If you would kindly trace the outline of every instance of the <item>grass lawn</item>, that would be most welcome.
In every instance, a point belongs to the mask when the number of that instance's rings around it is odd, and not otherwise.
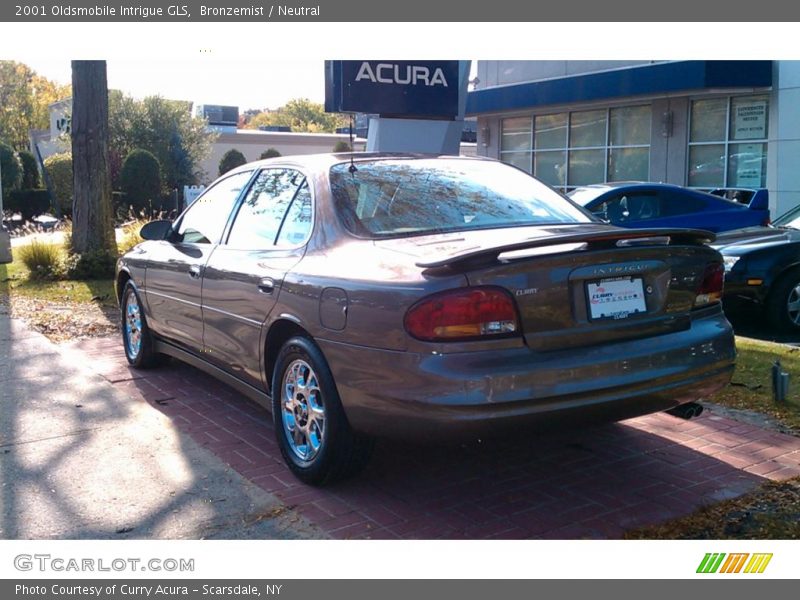
[[[800,435],[800,348],[742,337],[737,337],[736,343],[738,352],[732,384],[709,400],[727,407],[742,410],[754,410],[770,416],[789,429]],[[773,401],[772,382],[772,366],[776,359],[780,361],[783,370],[790,374],[789,394],[785,403],[777,404]]]
[[[111,279],[94,280],[38,281],[28,280],[28,269],[17,259],[10,264],[0,266],[0,304],[6,305],[12,317],[23,319],[35,330],[60,343],[84,338],[115,334],[118,330],[119,315]]]
[[[28,298],[57,303],[86,303],[93,302],[93,298],[98,298],[101,303],[110,307],[116,306],[113,288],[113,280],[109,279],[78,281],[28,281],[28,270],[15,255],[13,263],[0,266],[0,296],[4,295],[11,299],[18,296]]]

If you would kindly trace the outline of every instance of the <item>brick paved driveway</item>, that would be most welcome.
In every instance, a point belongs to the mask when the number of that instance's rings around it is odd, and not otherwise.
[[[423,448],[386,442],[379,443],[370,466],[360,478],[321,490],[305,486],[294,479],[282,462],[268,412],[195,368],[176,362],[146,373],[128,369],[117,337],[78,341],[65,349],[75,360],[85,362],[136,401],[145,401],[168,416],[183,430],[247,478],[298,511],[332,537],[385,539],[480,538],[618,538],[628,529],[684,515],[705,504],[739,496],[766,479],[779,480],[800,475],[800,439],[708,413],[688,422],[661,413],[591,430],[527,439],[513,439],[446,447]]]

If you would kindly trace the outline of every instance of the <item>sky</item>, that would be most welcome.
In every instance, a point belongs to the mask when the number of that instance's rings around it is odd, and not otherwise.
[[[139,98],[151,95],[159,95],[169,99],[193,101],[197,104],[225,105],[238,106],[241,112],[247,109],[279,108],[292,98],[306,97],[321,104],[324,100],[324,60],[243,61],[187,59],[153,60],[107,59],[108,85],[110,89],[117,89]],[[71,79],[70,59],[56,60],[49,58],[21,58],[17,59],[26,64],[42,76],[60,83],[69,83]]]
[[[527,23],[485,23],[451,27],[437,23],[343,25],[326,23],[195,23],[182,26],[171,23],[26,23],[0,26],[0,58],[22,61],[44,76],[66,84],[71,79],[70,58],[107,59],[109,86],[139,98],[154,94],[204,104],[235,105],[241,110],[280,107],[292,98],[306,97],[317,102],[324,101],[324,59],[449,59],[468,58],[537,60],[590,59],[663,59],[731,58],[798,59],[795,23],[730,23],[725,26],[728,39],[759,39],[759,44],[720,44],[708,35],[708,23],[681,23],[681,44],[664,44],[664,23],[604,23],[600,29],[596,23],[531,24]]]

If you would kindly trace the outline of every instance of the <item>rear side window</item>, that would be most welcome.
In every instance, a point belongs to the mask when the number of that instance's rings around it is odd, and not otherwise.
[[[662,216],[674,216],[690,214],[700,212],[706,209],[707,205],[705,201],[690,196],[676,195],[672,195],[668,193],[660,193],[661,203],[661,210]]]
[[[351,171],[349,162],[336,165],[330,171],[331,188],[337,212],[345,226],[353,233],[363,237],[376,238],[489,228],[545,224],[591,222],[590,217],[558,193],[524,172],[504,164],[492,161],[445,159],[389,159],[356,163],[356,169]]]
[[[292,203],[286,213],[283,223],[276,241],[276,246],[295,246],[303,243],[310,232],[312,224],[312,206],[311,195],[307,180],[305,180],[298,190]]]
[[[302,173],[291,169],[267,169],[261,172],[243,200],[230,231],[227,244],[233,248],[252,249],[267,248],[277,245],[296,245],[304,241],[310,228],[311,220],[311,197],[306,180]]]
[[[246,171],[221,179],[201,195],[187,210],[182,217],[177,231],[178,241],[189,243],[210,244],[219,242],[231,212],[243,188],[251,178],[253,171]]]

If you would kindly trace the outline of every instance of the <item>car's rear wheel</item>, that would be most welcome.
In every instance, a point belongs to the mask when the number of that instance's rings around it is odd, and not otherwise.
[[[293,474],[303,482],[313,485],[322,485],[354,475],[365,466],[371,453],[372,441],[352,431],[348,422],[329,368],[319,348],[307,337],[293,337],[284,344],[278,355],[273,375],[272,396],[273,419],[278,443],[283,457]]]
[[[770,322],[776,329],[783,331],[800,331],[800,269],[794,269],[781,277],[773,286],[767,304],[767,315]]]
[[[138,293],[133,283],[128,280],[123,291],[121,305],[121,324],[123,341],[126,358],[131,365],[137,368],[150,368],[157,364],[159,356],[153,349],[153,339],[147,324],[146,319]]]

